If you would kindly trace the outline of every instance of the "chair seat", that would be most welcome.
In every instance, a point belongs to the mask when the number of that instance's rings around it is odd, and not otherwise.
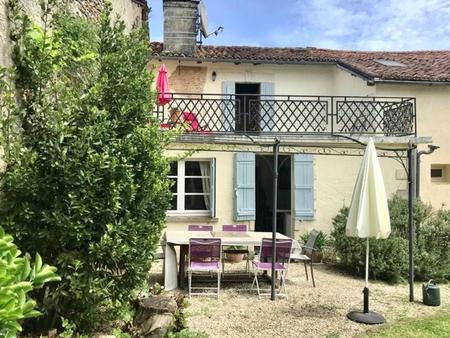
[[[272,268],[272,263],[270,262],[264,262],[254,261],[252,262],[256,269],[261,270],[271,270]],[[275,264],[275,270],[278,271],[286,270],[286,268],[284,265],[284,264],[278,262],[276,263]]]
[[[232,254],[248,254],[249,252],[249,250],[247,249],[226,249],[222,252]]]
[[[311,258],[304,254],[291,254],[291,260],[295,260],[310,261],[311,259]]]
[[[191,262],[189,266],[189,269],[192,270],[199,270],[203,271],[212,270],[216,270],[220,269],[220,265],[219,262]]]

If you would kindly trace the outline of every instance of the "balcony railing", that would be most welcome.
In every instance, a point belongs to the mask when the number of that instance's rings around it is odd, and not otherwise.
[[[416,135],[416,109],[415,98],[403,97],[328,96],[273,95],[273,96],[249,94],[178,94],[170,94],[171,100],[168,104],[156,107],[155,113],[163,129],[173,128],[178,125],[185,125],[187,132],[198,132],[206,134],[249,134],[254,135],[277,134],[298,134],[345,135],[360,134],[387,136],[399,136]]]

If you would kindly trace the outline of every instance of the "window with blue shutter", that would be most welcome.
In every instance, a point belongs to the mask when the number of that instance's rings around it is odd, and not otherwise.
[[[235,193],[234,203],[235,209],[235,221],[252,220],[256,220],[256,204],[255,200],[256,196],[255,175],[255,153],[242,152],[244,153],[235,153],[235,171],[234,175]]]
[[[222,81],[222,92],[225,96],[222,99],[222,103],[221,108],[222,112],[221,119],[223,131],[232,131],[234,130],[236,106],[235,89],[235,82],[231,81]]]
[[[314,159],[313,155],[305,154],[294,154],[294,188],[295,192],[294,196],[295,200],[295,215],[296,219],[305,220],[309,220],[314,219],[315,214],[314,205]]]
[[[263,82],[261,85],[261,129],[264,131],[273,131],[274,126],[275,112],[274,105],[275,103],[274,98],[275,92],[275,88],[274,83]]]

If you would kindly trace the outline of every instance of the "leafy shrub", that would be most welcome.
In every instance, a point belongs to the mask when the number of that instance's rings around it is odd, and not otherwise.
[[[437,212],[433,212],[432,208],[420,201],[414,201],[414,218],[416,226],[415,249],[414,253],[416,278],[425,279],[432,278],[450,280],[450,251],[448,243],[450,242],[450,212],[441,210]],[[389,202],[392,232],[388,239],[369,239],[369,273],[375,278],[396,282],[402,278],[407,278],[408,268],[408,210],[407,201],[395,195]],[[362,239],[346,236],[345,229],[348,213],[348,208],[344,206],[333,220],[333,229],[331,235],[332,239],[331,243],[335,250],[339,264],[346,269],[356,274],[363,275],[365,271],[366,239]]]
[[[416,240],[415,260],[416,274],[420,279],[425,279],[450,280],[450,210],[439,210],[424,224],[419,227],[416,232],[417,239]]]
[[[39,254],[36,255],[33,265],[31,267],[29,258],[26,256],[21,256],[21,252],[13,242],[12,236],[5,234],[4,229],[0,226],[0,337],[16,337],[16,333],[22,330],[19,321],[27,318],[31,318],[39,316],[40,312],[36,310],[36,303],[33,299],[29,298],[27,294],[34,289],[40,288],[48,282],[61,280],[56,273],[56,268],[43,263]]]
[[[48,292],[40,292],[37,296],[47,311],[47,320],[38,323],[42,332],[56,324],[53,318],[69,318],[76,325],[77,331],[89,333],[106,320],[115,319],[134,296],[134,291],[146,282],[146,277],[165,222],[165,213],[170,203],[170,181],[166,178],[169,164],[162,154],[172,135],[159,133],[157,121],[152,118],[153,101],[152,76],[147,70],[149,49],[144,30],[134,30],[129,34],[125,33],[125,24],[120,21],[110,22],[111,6],[107,5],[99,23],[76,18],[46,5],[44,0],[43,28],[33,24],[17,7],[10,8],[14,20],[12,36],[15,42],[15,64],[17,71],[14,75],[18,98],[15,102],[5,71],[1,87],[9,91],[3,97],[1,120],[1,142],[5,147],[5,172],[1,175],[0,218],[7,230],[16,234],[19,246],[31,253],[40,252],[45,260],[58,267],[63,281],[57,287],[52,286]]]
[[[322,251],[324,247],[328,244],[328,238],[327,234],[326,234],[321,231],[320,231],[318,236],[317,236],[315,244],[315,248],[319,250],[320,251]],[[310,234],[311,233],[307,231],[302,235],[301,234],[300,239],[301,243],[305,245],[307,242]]]

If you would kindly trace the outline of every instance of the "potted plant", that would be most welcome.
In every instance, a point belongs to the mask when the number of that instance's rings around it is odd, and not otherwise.
[[[244,260],[245,253],[241,253],[240,251],[245,250],[245,247],[237,245],[238,246],[230,246],[226,248],[225,253],[226,257],[226,261],[232,263],[238,263]]]
[[[176,124],[181,121],[180,120],[181,113],[179,108],[177,107],[173,107],[175,108],[171,108],[170,113],[170,123],[175,124]]]
[[[313,263],[318,263],[322,262],[323,256],[323,250],[326,245],[327,245],[328,239],[326,234],[321,231],[317,237],[314,247],[315,250],[313,250],[311,259]],[[300,242],[305,246],[307,242],[309,237],[309,232],[307,231],[306,233],[301,236],[300,237]],[[303,249],[301,253],[306,254],[305,250]]]

